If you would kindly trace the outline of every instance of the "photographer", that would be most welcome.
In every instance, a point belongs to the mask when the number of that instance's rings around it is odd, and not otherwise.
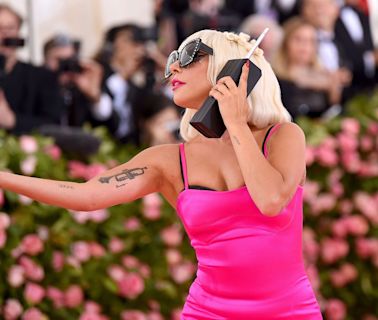
[[[171,142],[176,140],[175,131],[178,127],[179,116],[176,108],[170,100],[162,94],[162,90],[159,86],[160,81],[156,81],[156,76],[159,72],[161,56],[151,41],[147,41],[151,35],[147,30],[132,24],[126,24],[111,28],[106,34],[104,44],[96,58],[104,66],[103,92],[108,93],[112,100],[112,106],[119,118],[119,123],[116,129],[110,131],[121,143],[133,143],[137,145],[144,143],[154,143]]]
[[[44,124],[58,123],[60,116],[60,101],[57,82],[53,74],[42,68],[35,67],[30,64],[18,61],[16,53],[18,48],[22,46],[24,41],[19,36],[22,23],[22,19],[19,14],[10,7],[6,5],[0,4],[0,116],[0,129],[5,129],[10,132],[16,134],[28,133]]]
[[[101,83],[103,75],[103,70],[100,64],[94,61],[80,61],[79,56],[80,43],[63,34],[59,34],[54,36],[45,43],[43,48],[44,60],[44,66],[57,74],[60,89],[60,93],[64,104],[64,111],[61,118],[61,124],[73,127],[80,127],[87,122],[94,126],[102,124],[110,126],[112,121],[116,122],[115,116],[112,111],[110,101],[110,97],[105,94],[101,94]],[[109,103],[101,103],[101,100],[109,100]]]

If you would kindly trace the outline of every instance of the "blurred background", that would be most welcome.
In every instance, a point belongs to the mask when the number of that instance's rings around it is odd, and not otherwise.
[[[271,28],[261,45],[280,82],[282,101],[294,120],[305,131],[307,143],[306,157],[307,175],[304,198],[303,252],[307,271],[326,320],[378,320],[378,67],[378,0],[138,0],[16,0],[0,1],[0,170],[59,180],[85,181],[104,171],[128,160],[145,147],[159,144],[180,142],[179,127],[182,110],[173,103],[170,83],[163,76],[167,57],[189,35],[204,28],[245,33],[255,39],[267,27]],[[137,201],[95,212],[73,212],[37,203],[28,198],[0,190],[0,319],[10,320],[19,319],[100,319],[145,320],[180,319],[180,310],[196,271],[195,255],[174,210],[156,193]]]

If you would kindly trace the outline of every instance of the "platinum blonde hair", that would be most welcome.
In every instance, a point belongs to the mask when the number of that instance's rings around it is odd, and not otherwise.
[[[278,81],[270,65],[263,56],[263,49],[257,48],[251,58],[252,62],[261,69],[262,75],[251,93],[247,98],[249,109],[248,123],[258,128],[264,128],[270,124],[274,124],[280,122],[291,122],[291,116],[283,105],[281,99],[281,92]],[[193,34],[183,41],[179,48],[179,52],[189,41],[199,38],[207,45],[213,49],[214,54],[209,56],[209,63],[207,72],[207,76],[212,85],[216,85],[216,79],[221,70],[228,60],[233,59],[243,58],[251,48],[255,42],[255,40],[250,41],[249,36],[243,33],[237,34],[229,32],[221,32],[213,30],[202,30]],[[187,108],[181,120],[180,127],[180,134],[185,141],[189,141],[201,133],[191,126],[189,122],[197,110]]]

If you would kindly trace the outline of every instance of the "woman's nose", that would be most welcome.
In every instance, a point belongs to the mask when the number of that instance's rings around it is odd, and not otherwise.
[[[172,74],[176,73],[181,72],[182,69],[179,65],[179,61],[176,61],[170,65],[170,70]]]

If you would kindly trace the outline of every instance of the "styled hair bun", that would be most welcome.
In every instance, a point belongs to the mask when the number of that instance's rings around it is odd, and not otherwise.
[[[238,34],[231,32],[224,32],[225,35],[228,40],[233,41],[244,47],[249,51],[255,43],[257,41],[254,39],[250,40],[250,36],[248,34],[241,32]],[[255,57],[256,56],[263,56],[263,52],[264,53],[262,49],[258,47],[254,52]]]

